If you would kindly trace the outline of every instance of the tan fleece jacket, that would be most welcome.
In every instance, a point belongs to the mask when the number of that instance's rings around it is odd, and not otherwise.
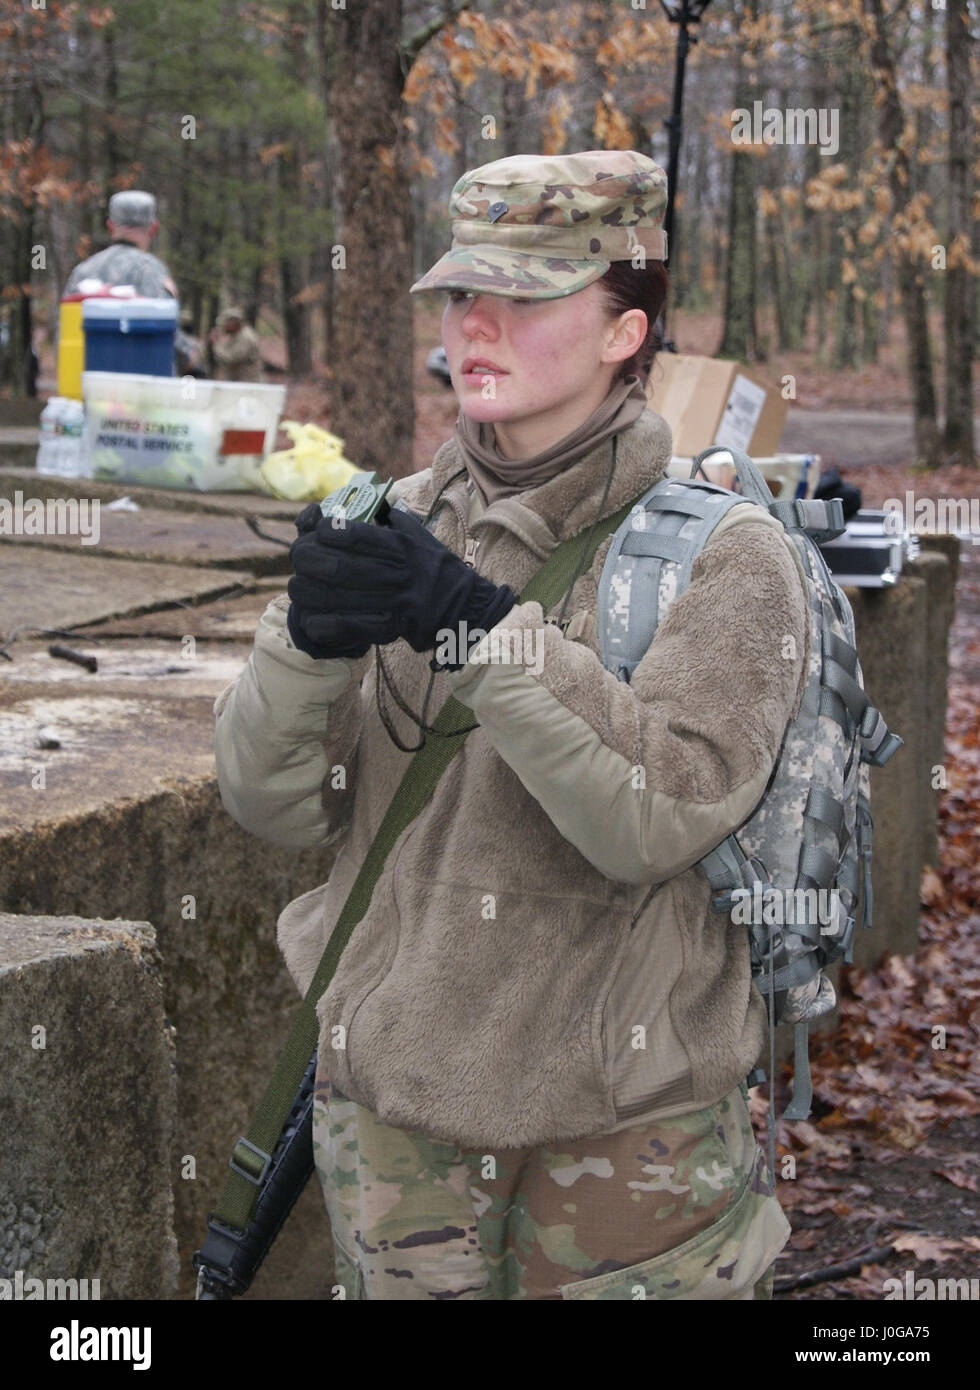
[[[597,586],[608,541],[573,588],[564,635],[534,603],[518,604],[473,653],[464,670],[436,678],[431,711],[452,691],[480,723],[446,771],[431,802],[399,839],[319,1008],[321,1061],[334,1085],[387,1122],[471,1147],[520,1146],[576,1137],[698,1109],[725,1096],[754,1066],[765,1039],[765,1005],[750,983],[746,935],[713,912],[696,860],[750,814],[764,792],[788,719],[800,697],[808,644],[804,592],[790,547],[777,523],[749,505],[733,509],[696,563],[688,590],[676,600],[628,686],[600,665],[595,620]],[[316,660],[293,648],[284,625],[289,596],[282,594],[265,609],[246,668],[216,702],[216,760],[223,805],[241,825],[274,844],[299,848],[343,840],[329,882],[288,904],[279,918],[279,943],[298,987],[305,991],[361,862],[411,756],[392,745],[375,707],[373,653],[355,663]],[[398,486],[405,504],[423,515],[442,489],[432,532],[460,556],[470,539],[478,571],[520,592],[552,548],[594,522],[612,454],[609,441],[548,482],[474,514],[454,439],[438,450],[432,467]],[[605,515],[638,497],[662,475],[670,454],[670,430],[649,409],[621,435]],[[385,648],[385,661],[403,698],[419,712],[430,674],[428,660],[400,641]],[[391,716],[404,742],[415,742],[415,726],[391,703]]]

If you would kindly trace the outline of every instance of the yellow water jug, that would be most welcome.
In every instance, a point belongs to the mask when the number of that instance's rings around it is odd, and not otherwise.
[[[83,296],[73,294],[60,301],[57,361],[57,395],[82,401],[82,374],[85,362],[85,346],[82,315]]]

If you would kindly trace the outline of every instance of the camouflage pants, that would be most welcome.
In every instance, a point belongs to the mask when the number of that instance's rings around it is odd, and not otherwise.
[[[318,1078],[314,1119],[314,1154],[333,1232],[338,1297],[357,1299],[678,1299],[698,1300],[771,1298],[772,1264],[791,1229],[769,1186],[764,1157],[754,1138],[743,1087],[703,1110],[665,1121],[548,1146],[480,1153],[382,1124],[372,1113],[335,1091]]]

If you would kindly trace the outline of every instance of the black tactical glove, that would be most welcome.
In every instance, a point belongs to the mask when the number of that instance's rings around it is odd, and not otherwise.
[[[374,644],[382,645],[402,637],[419,653],[433,648],[439,631],[449,628],[455,635],[461,622],[470,630],[490,630],[517,601],[509,586],[498,586],[478,574],[431,535],[414,515],[401,509],[388,510],[383,524],[348,521],[336,526],[333,518],[314,515],[313,504],[297,518],[298,538],[289,551],[295,574],[287,586],[291,601],[289,630],[295,644],[313,656],[361,656]],[[457,670],[467,652],[458,651],[459,661],[446,665]]]
[[[349,641],[342,641],[335,630],[331,628],[329,641],[316,640],[322,631],[320,625],[325,616],[323,603],[309,610],[296,602],[291,589],[287,586],[292,602],[287,613],[287,628],[294,646],[317,659],[340,657],[356,659],[364,655],[370,649],[371,641],[365,641],[363,632],[360,628],[347,634]],[[306,569],[302,553],[297,551],[299,542],[314,532],[323,515],[319,502],[312,502],[303,509],[294,522],[299,536],[290,549],[290,561],[297,574],[301,566]]]

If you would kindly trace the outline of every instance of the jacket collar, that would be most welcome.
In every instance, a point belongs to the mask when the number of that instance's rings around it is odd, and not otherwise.
[[[648,407],[632,424],[619,433],[615,468],[603,508],[597,509],[606,485],[612,458],[613,440],[608,439],[549,480],[519,494],[501,499],[488,506],[473,524],[472,529],[497,524],[515,533],[538,555],[545,556],[566,539],[641,496],[663,476],[671,458],[672,436],[668,424]],[[433,460],[431,479],[433,497],[439,494],[457,503],[465,497],[466,465],[454,436],[441,445]]]

